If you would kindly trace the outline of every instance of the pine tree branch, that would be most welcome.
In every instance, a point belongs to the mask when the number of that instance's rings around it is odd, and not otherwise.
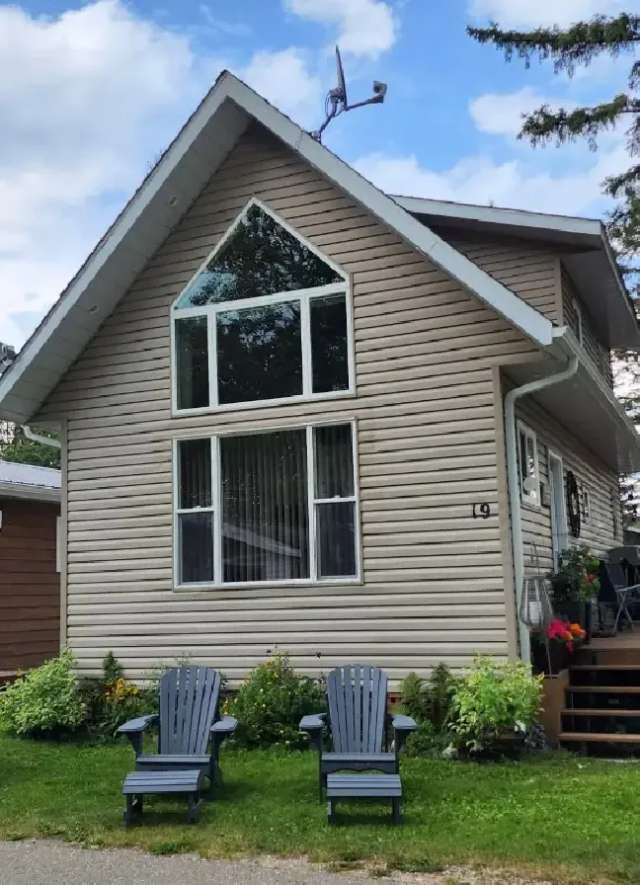
[[[544,105],[526,117],[519,137],[529,138],[534,145],[546,143],[555,138],[558,144],[574,141],[580,138],[586,138],[593,150],[596,146],[596,136],[603,131],[613,127],[620,118],[626,115],[634,115],[640,113],[640,101],[623,94],[617,96],[609,102],[591,107],[584,107],[569,111],[562,109],[555,111]]]
[[[501,29],[495,22],[485,28],[467,27],[467,33],[480,43],[492,43],[505,52],[506,60],[511,60],[514,54],[523,59],[528,67],[535,56],[540,60],[553,59],[556,72],[564,70],[572,75],[577,65],[587,65],[597,56],[604,53],[615,57],[623,51],[631,50],[640,40],[640,17],[623,13],[616,17],[596,16],[588,22],[580,22],[566,29],[555,28],[539,28],[529,32]],[[630,82],[633,87],[640,77],[640,71],[632,70]]]

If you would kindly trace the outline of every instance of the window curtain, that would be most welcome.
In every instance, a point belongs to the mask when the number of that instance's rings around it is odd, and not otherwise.
[[[306,435],[304,429],[220,439],[223,529],[223,568],[225,581],[232,582],[302,579],[309,577],[309,544]]]

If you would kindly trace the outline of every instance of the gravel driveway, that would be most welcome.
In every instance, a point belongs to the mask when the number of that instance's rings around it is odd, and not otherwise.
[[[206,885],[332,885],[361,885],[384,882],[417,885],[523,885],[533,885],[533,881],[506,873],[491,873],[459,868],[451,869],[441,874],[397,874],[388,878],[372,878],[361,872],[333,873],[301,860],[266,858],[259,860],[204,860],[192,855],[155,856],[128,849],[91,850],[55,841],[24,840],[12,842],[0,842],[0,885]],[[536,879],[535,885],[553,885]]]

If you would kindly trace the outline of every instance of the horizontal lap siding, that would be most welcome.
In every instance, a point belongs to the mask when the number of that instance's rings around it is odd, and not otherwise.
[[[590,496],[590,516],[582,521],[580,538],[576,539],[569,536],[569,544],[587,544],[595,552],[599,554],[622,542],[619,514],[617,474],[604,465],[565,428],[555,420],[531,398],[517,408],[517,416],[536,432],[537,438],[539,476],[548,485],[548,448],[562,457],[565,477],[568,470],[573,471],[579,486],[585,484]],[[526,571],[532,574],[549,571],[553,568],[551,524],[551,512],[549,507],[533,507],[524,503],[522,511]],[[614,506],[617,514],[614,520]]]
[[[559,259],[556,252],[546,246],[511,237],[491,238],[486,235],[472,236],[466,233],[444,231],[445,238],[488,273],[553,322],[559,325],[561,318],[559,283]]]
[[[315,674],[354,657],[385,666],[395,681],[413,669],[426,673],[440,660],[464,668],[479,651],[502,656],[508,653],[497,480],[492,366],[526,360],[533,350],[521,335],[283,147],[256,132],[244,137],[51,397],[42,414],[68,417],[68,637],[84,673],[96,671],[105,652],[112,648],[132,676],[142,677],[158,664],[188,654],[192,660],[221,667],[233,682],[276,650],[288,651],[296,667]],[[357,397],[174,419],[170,418],[169,308],[172,302],[243,206],[255,194],[353,276]],[[172,591],[171,526],[171,441],[176,435],[297,424],[303,419],[328,418],[358,420],[364,585],[235,589],[190,592]],[[474,521],[470,513],[475,502],[489,502],[492,518]]]
[[[59,512],[57,505],[6,499],[0,499],[0,510],[2,514],[2,526],[0,530],[0,671],[12,671],[37,665],[58,652],[59,644],[60,581],[56,568],[56,519]]]

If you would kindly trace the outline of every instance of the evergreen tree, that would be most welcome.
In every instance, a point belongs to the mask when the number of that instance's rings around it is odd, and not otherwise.
[[[28,439],[21,428],[9,422],[1,421],[0,426],[0,460],[23,463],[40,466],[60,468],[60,450]],[[54,438],[55,434],[47,434]]]
[[[587,66],[598,56],[616,57],[627,53],[630,63],[626,90],[602,103],[569,110],[561,108],[554,111],[545,104],[525,117],[519,137],[527,139],[534,145],[543,145],[553,141],[559,144],[585,140],[592,149],[596,149],[599,135],[621,124],[626,126],[627,144],[631,162],[629,168],[603,181],[604,192],[616,201],[608,221],[609,234],[616,249],[621,270],[635,296],[640,295],[640,163],[632,161],[640,156],[640,61],[636,58],[640,44],[640,16],[622,13],[616,16],[597,15],[588,21],[576,23],[567,28],[539,28],[529,31],[504,30],[494,23],[485,28],[467,27],[468,34],[482,44],[491,43],[504,52],[507,62],[517,55],[529,67],[533,59],[552,62],[556,73],[564,72],[572,76],[578,66]],[[640,363],[635,350],[613,354],[613,367],[620,397],[627,411],[636,423],[640,420]],[[639,485],[632,478],[621,481],[621,493],[626,512],[635,517]]]

